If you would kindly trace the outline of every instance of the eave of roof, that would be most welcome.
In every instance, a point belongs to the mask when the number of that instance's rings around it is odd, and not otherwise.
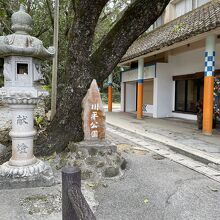
[[[148,53],[153,52],[172,45],[203,33],[208,32],[219,27],[220,27],[220,0],[214,0],[192,11],[188,12],[188,13],[169,22],[148,33],[144,34],[140,37],[131,45],[126,53],[121,60],[121,62],[125,62]]]

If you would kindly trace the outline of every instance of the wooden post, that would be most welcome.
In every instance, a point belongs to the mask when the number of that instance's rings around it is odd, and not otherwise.
[[[54,40],[53,38],[55,50],[55,55],[53,59],[52,76],[52,84],[51,101],[51,116],[50,120],[52,120],[54,117],[56,113],[57,94],[57,75],[58,57],[58,41],[59,23],[59,0],[55,0],[55,5],[54,22]]]
[[[204,91],[203,110],[203,133],[208,135],[212,135],[213,121],[213,115],[214,95],[214,82],[215,62],[215,35],[212,35],[207,37],[206,42],[205,61],[204,83]]]
[[[77,214],[73,207],[71,202],[70,199],[68,190],[71,189],[72,186],[77,185],[80,189],[81,187],[81,172],[79,168],[73,167],[66,167],[62,169],[62,219],[65,220],[79,220],[77,216]]]
[[[143,115],[143,108],[142,110],[143,102],[143,80],[138,80],[138,88],[137,103],[137,119],[142,119]]]
[[[112,74],[110,74],[108,78],[108,112],[112,112]]]
[[[65,220],[96,220],[96,219],[86,200],[81,191],[81,172],[79,168],[75,167],[66,167],[62,169],[62,219]]]

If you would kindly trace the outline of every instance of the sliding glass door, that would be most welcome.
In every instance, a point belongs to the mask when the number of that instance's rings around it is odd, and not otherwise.
[[[198,79],[191,79],[187,80],[176,80],[175,83],[176,92],[175,93],[175,111],[186,112],[196,113],[197,108],[196,110],[197,102],[199,101],[200,97],[200,80]]]

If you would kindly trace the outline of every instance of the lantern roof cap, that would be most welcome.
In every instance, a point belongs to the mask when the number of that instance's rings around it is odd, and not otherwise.
[[[16,33],[24,33],[22,34],[28,33],[32,30],[32,26],[33,22],[32,17],[27,13],[26,12],[24,5],[21,4],[20,7],[19,11],[16,12],[12,14],[11,20],[12,22],[12,30]]]
[[[0,58],[3,58],[9,56],[26,56],[40,59],[45,60],[43,59],[48,59],[53,57],[55,53],[55,51],[54,47],[50,47],[47,49],[43,46],[43,42],[37,38],[30,35],[29,33],[31,32],[32,28],[33,21],[30,15],[25,11],[25,8],[22,4],[17,12],[13,13],[11,18],[12,24],[12,29],[15,33],[5,36],[0,36]]]

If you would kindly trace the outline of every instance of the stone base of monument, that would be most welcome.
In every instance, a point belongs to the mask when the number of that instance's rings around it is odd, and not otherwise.
[[[89,153],[92,153],[92,151],[97,150],[102,150],[104,151],[109,150],[113,152],[116,152],[117,150],[117,146],[114,144],[106,140],[84,140],[84,141],[73,144],[76,146],[74,147],[80,148],[84,148],[88,149]]]
[[[49,165],[42,161],[38,159],[37,158],[37,162],[31,165],[19,167],[20,166],[12,166],[7,162],[1,165],[0,168],[0,190],[3,189],[10,189],[23,188],[42,187],[46,187],[54,185],[55,181],[53,174],[52,169]]]
[[[106,140],[101,141],[99,140],[95,141],[92,140],[88,141],[84,141],[77,143],[69,143],[68,147],[70,151],[68,158],[66,162],[67,166],[76,166],[80,168],[82,173],[82,180],[88,179],[93,180],[97,182],[103,178],[109,178],[119,176],[123,173],[122,172],[126,167],[126,160],[122,157],[120,153],[117,152],[117,146],[114,144]]]

